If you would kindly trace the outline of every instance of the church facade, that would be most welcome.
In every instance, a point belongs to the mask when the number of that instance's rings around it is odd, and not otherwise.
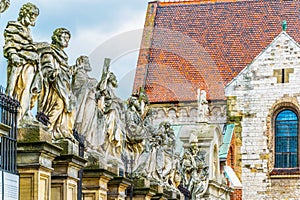
[[[300,191],[299,184],[299,97],[298,84],[299,47],[300,37],[298,29],[300,24],[298,18],[300,5],[300,1],[208,1],[196,0],[192,1],[155,1],[149,3],[133,89],[133,93],[137,93],[141,87],[145,89],[151,104],[151,108],[155,110],[155,123],[168,119],[177,129],[177,133],[184,146],[188,144],[188,138],[197,135],[199,147],[207,150],[210,158],[211,173],[210,180],[218,180],[222,185],[223,173],[227,179],[228,184],[233,190],[229,199],[297,199]],[[214,139],[208,140],[208,135],[213,132],[206,127],[216,127],[216,133]],[[213,178],[216,161],[218,165],[218,179]],[[204,100],[201,96],[203,90],[206,94]],[[207,112],[203,109],[203,105],[207,105]],[[207,190],[212,194],[216,194],[211,190]]]

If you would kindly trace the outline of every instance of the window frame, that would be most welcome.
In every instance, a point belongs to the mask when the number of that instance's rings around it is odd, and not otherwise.
[[[272,143],[271,148],[271,152],[270,152],[272,156],[271,165],[271,170],[269,174],[271,177],[278,178],[283,177],[281,178],[290,177],[299,177],[300,173],[300,112],[297,106],[290,102],[282,102],[281,104],[277,104],[277,106],[275,106],[274,111],[271,115],[272,124],[271,139]],[[275,148],[276,142],[275,144],[276,124],[275,122],[277,117],[280,112],[284,111],[285,110],[290,110],[294,112],[298,118],[298,146],[297,150],[298,158],[298,162],[297,167],[291,168],[276,168],[275,165],[275,159],[276,153]]]
[[[282,110],[276,114],[274,121],[274,168],[280,168],[285,169],[294,168],[298,168],[299,166],[299,117],[295,111],[291,109],[284,109]],[[293,164],[297,166],[289,166],[285,167],[282,165],[290,165],[291,163],[292,165],[291,161],[289,164],[287,163],[283,163],[284,158],[283,157],[284,153],[293,153],[295,152],[290,150],[280,151],[276,151],[278,144],[276,139],[279,137],[277,131],[280,126],[280,122],[278,119],[279,115],[283,113],[285,111],[290,111],[295,115],[296,119],[297,120],[290,120],[289,118],[290,124],[288,125],[292,125],[292,123],[296,121],[296,123],[295,125],[297,129],[296,132],[297,141],[296,154],[296,163],[293,163]],[[292,137],[294,136],[280,136],[283,137],[283,140],[289,139],[287,138]],[[278,156],[279,153],[279,157],[281,157],[279,161],[275,158]],[[289,144],[288,147],[291,148],[293,144]],[[288,160],[292,158],[290,155]],[[283,125],[285,124],[281,124],[281,126]]]

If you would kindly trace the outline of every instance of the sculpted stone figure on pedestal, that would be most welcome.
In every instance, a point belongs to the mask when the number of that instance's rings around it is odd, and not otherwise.
[[[200,194],[204,191],[207,179],[208,179],[208,166],[205,161],[205,152],[201,151],[200,150],[196,143],[191,143],[191,146],[187,149],[185,151],[183,155],[183,157],[181,161],[181,170],[183,177],[183,185],[190,191],[191,195],[191,200],[196,200],[200,198]]]
[[[134,171],[134,175],[137,177],[142,177],[147,178],[153,181],[161,183],[164,182],[168,184],[171,177],[174,178],[176,169],[176,161],[174,149],[175,147],[175,137],[174,132],[169,122],[162,122],[159,126],[157,130],[151,134],[151,136],[146,137],[145,148],[140,157],[137,165]]]
[[[198,121],[201,122],[207,122],[207,115],[209,111],[207,98],[206,95],[206,91],[204,90],[200,90],[199,88],[198,93]]]
[[[125,132],[124,134],[125,127],[124,122],[125,118],[124,114],[125,112],[125,108],[124,104],[121,99],[116,96],[113,90],[118,86],[117,83],[116,77],[113,72],[109,71],[109,65],[110,59],[105,59],[102,76],[101,80],[96,89],[99,90],[99,95],[98,93],[99,99],[98,104],[99,108],[102,113],[104,122],[103,134],[104,140],[104,144],[101,146],[105,149],[106,153],[111,155],[120,157],[122,148],[123,148],[124,142]]]
[[[5,44],[3,49],[4,57],[8,59],[7,74],[7,83],[6,94],[17,99],[20,103],[21,107],[19,111],[18,119],[25,117],[27,121],[33,119],[30,113],[30,104],[31,98],[30,89],[34,76],[38,69],[38,63],[39,59],[36,47],[32,39],[29,27],[35,25],[35,20],[39,14],[39,10],[34,4],[28,3],[24,4],[20,10],[19,15],[17,21],[9,21],[4,33],[5,40]]]
[[[103,128],[103,124],[102,115],[98,106],[96,97],[97,91],[97,84],[98,84],[97,80],[88,76],[87,72],[91,71],[92,69],[90,65],[89,58],[86,56],[81,56],[76,60],[76,64],[74,67],[74,73],[72,81],[72,89],[74,94],[77,98],[76,109],[75,122],[74,127],[80,134],[84,135],[86,139],[86,143],[87,147],[94,149],[99,149],[100,145],[103,144],[104,137],[100,133]]]
[[[125,116],[126,132],[126,146],[129,150],[129,151],[133,153],[135,161],[140,154],[141,154],[143,150],[143,146],[142,142],[146,135],[145,134],[143,123],[141,116],[141,108],[137,97],[136,96],[132,96],[127,101],[128,105]]]
[[[75,100],[73,94],[71,90],[71,78],[72,74],[70,68],[68,64],[68,57],[64,50],[68,45],[71,35],[67,29],[63,28],[58,28],[53,32],[52,41],[51,45],[41,50],[41,64],[42,78],[43,82],[38,105],[38,110],[48,116],[50,124],[48,127],[50,132],[52,132],[54,140],[57,140],[67,138],[74,140],[72,133],[73,126],[74,122],[74,108]]]

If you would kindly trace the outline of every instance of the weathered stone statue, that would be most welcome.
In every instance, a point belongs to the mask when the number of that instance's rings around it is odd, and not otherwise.
[[[7,83],[6,94],[17,99],[20,103],[21,107],[19,111],[19,120],[24,117],[28,119],[33,119],[30,113],[30,102],[31,100],[30,87],[38,67],[39,58],[36,47],[32,39],[29,27],[35,25],[35,20],[39,14],[39,10],[34,4],[28,3],[24,4],[20,10],[19,15],[17,21],[9,21],[4,33],[5,40],[5,44],[3,49],[4,57],[8,59],[7,74]]]
[[[124,148],[125,127],[124,123],[125,117],[124,115],[125,111],[125,106],[121,99],[116,96],[113,90],[118,86],[117,83],[116,77],[113,72],[109,71],[110,59],[105,59],[102,76],[101,80],[96,89],[99,90],[98,99],[99,97],[98,106],[102,113],[104,122],[103,135],[104,139],[104,143],[102,146],[105,150],[107,155],[110,155],[120,157],[123,146]]]
[[[157,130],[150,136],[146,137],[145,142],[145,148],[140,157],[137,165],[134,171],[135,177],[143,177],[152,180],[152,181],[161,183],[163,182],[168,183],[171,173],[176,173],[172,169],[176,168],[175,154],[174,150],[175,146],[175,137],[174,132],[169,122],[162,122],[159,126]]]
[[[129,151],[133,153],[135,161],[140,154],[141,154],[143,150],[143,146],[142,142],[146,136],[145,134],[143,122],[141,116],[141,106],[138,100],[138,97],[134,96],[132,96],[127,100],[128,105],[125,116],[126,132],[126,146],[129,150]]]
[[[208,113],[209,109],[208,111],[208,102],[206,96],[206,91],[204,90],[200,90],[199,88],[198,93],[198,122],[207,122],[207,118],[206,117]]]
[[[38,110],[48,116],[50,124],[48,127],[50,132],[52,132],[54,140],[57,140],[67,138],[74,140],[72,133],[73,126],[74,122],[74,108],[75,100],[73,94],[71,90],[71,79],[72,75],[71,70],[68,64],[68,57],[64,50],[68,45],[71,35],[67,29],[63,28],[57,28],[53,33],[52,40],[52,44],[41,51],[41,66],[42,76],[43,82],[38,104]]]
[[[201,151],[200,150],[196,143],[192,143],[190,147],[189,148],[185,150],[183,157],[181,161],[181,170],[183,177],[183,185],[190,191],[191,195],[191,199],[194,200],[200,199],[200,194],[204,191],[207,179],[208,179],[208,166],[205,161],[205,152]]]
[[[6,10],[7,10],[10,4],[10,0],[1,0],[0,5],[0,13],[2,13]]]
[[[74,128],[81,134],[85,136],[86,140],[86,146],[94,149],[98,147],[99,148],[101,144],[103,144],[104,137],[101,135],[101,131],[103,128],[103,123],[102,116],[98,107],[96,96],[97,92],[97,80],[88,76],[87,72],[91,71],[92,69],[90,65],[89,58],[86,56],[81,56],[76,60],[76,64],[74,67],[74,72],[72,82],[72,88],[73,94],[77,97],[76,110],[75,121]]]

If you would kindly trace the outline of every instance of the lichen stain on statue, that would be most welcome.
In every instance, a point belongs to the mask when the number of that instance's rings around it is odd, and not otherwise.
[[[39,64],[39,57],[37,51],[36,43],[33,42],[32,37],[30,31],[30,26],[34,26],[36,19],[39,14],[38,8],[34,5],[30,3],[26,3],[21,7],[17,21],[12,21],[8,22],[7,26],[4,32],[5,44],[3,48],[4,56],[8,60],[7,73],[7,81],[6,94],[14,98],[19,101],[21,106],[19,110],[18,121],[22,124],[21,119],[27,123],[34,120],[34,119],[30,111],[31,107],[30,104],[32,97],[30,91],[30,87],[33,80],[35,74],[38,70]]]

